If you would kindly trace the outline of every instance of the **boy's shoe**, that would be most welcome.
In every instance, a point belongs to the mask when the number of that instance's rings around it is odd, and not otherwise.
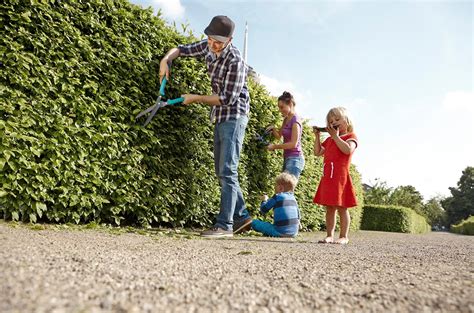
[[[239,234],[251,230],[252,218],[248,218],[240,222],[238,222],[234,223],[234,229],[233,233],[235,234]]]
[[[221,228],[217,227],[212,227],[211,229],[201,232],[201,235],[202,237],[213,238],[232,237],[233,236],[233,232],[230,230],[225,230]]]

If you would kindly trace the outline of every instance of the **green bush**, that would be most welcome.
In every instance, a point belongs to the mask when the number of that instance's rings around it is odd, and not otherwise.
[[[0,217],[13,220],[87,223],[93,221],[99,223],[186,226],[201,226],[210,224],[218,210],[220,198],[219,185],[214,173],[213,156],[213,126],[208,122],[209,108],[202,105],[163,108],[146,128],[134,119],[137,113],[154,103],[159,89],[159,61],[169,49],[179,44],[198,40],[191,34],[182,34],[154,15],[151,9],[144,10],[123,0],[47,1],[5,0],[1,5],[0,17],[2,22],[0,77]],[[274,178],[281,169],[282,153],[267,152],[252,139],[267,125],[281,120],[275,99],[260,85],[250,80],[251,111],[239,172],[242,189],[249,208],[255,214],[260,202],[259,197],[263,192],[272,193]],[[319,229],[325,219],[323,209],[311,203],[320,175],[321,161],[311,156],[313,138],[309,128],[305,126],[304,147],[307,158],[307,166],[297,191],[305,229]],[[180,58],[173,63],[171,78],[166,90],[167,97],[173,98],[183,93],[210,94],[210,85],[204,62],[190,58]],[[351,174],[359,176],[354,168]]]
[[[467,235],[474,235],[474,216],[470,216],[470,217],[466,219],[455,225],[451,225],[450,229],[452,232]]]
[[[2,40],[1,96],[2,100],[0,128],[1,132],[1,205],[6,218],[27,220],[34,222],[38,219],[60,222],[87,222],[92,220],[119,223],[123,219],[146,225],[155,222],[178,225],[188,223],[208,223],[210,207],[215,207],[219,200],[215,178],[207,174],[212,166],[212,157],[209,153],[212,127],[202,121],[207,115],[207,111],[199,106],[191,109],[175,108],[165,109],[158,114],[149,128],[142,128],[134,119],[136,113],[153,103],[159,87],[157,74],[159,59],[169,48],[186,39],[164,25],[163,21],[153,16],[151,10],[143,10],[124,1],[53,2],[7,1],[1,11],[5,31]],[[186,86],[188,91],[206,91],[207,76],[202,65],[191,61],[175,67],[173,82],[167,90],[169,95],[175,95]],[[207,191],[196,196],[203,186],[208,186]]]
[[[364,205],[361,223],[361,229],[366,230],[372,230],[392,232],[415,233],[424,233],[430,230],[430,225],[426,222],[425,218],[419,215],[411,209],[409,208],[399,206],[377,205]]]

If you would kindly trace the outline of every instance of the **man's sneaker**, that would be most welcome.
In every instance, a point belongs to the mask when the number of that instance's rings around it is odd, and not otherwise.
[[[239,222],[235,222],[234,224],[234,228],[233,233],[235,234],[239,234],[251,230],[252,217],[251,219],[250,217],[246,219]]]
[[[221,228],[217,227],[214,227],[210,229],[202,232],[201,231],[201,235],[202,237],[213,238],[231,237],[233,236],[233,232],[230,230],[225,230]]]

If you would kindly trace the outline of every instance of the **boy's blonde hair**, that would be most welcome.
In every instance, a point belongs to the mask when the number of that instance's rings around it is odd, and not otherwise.
[[[283,191],[285,192],[289,192],[289,191],[293,192],[297,184],[297,178],[293,175],[286,172],[283,172],[277,176],[275,180],[277,185],[279,185],[283,187]]]
[[[347,132],[352,132],[354,128],[353,122],[352,121],[346,108],[342,107],[335,107],[331,109],[330,110],[326,117],[327,124],[329,125],[329,119],[332,117],[339,117],[344,119],[347,124]]]

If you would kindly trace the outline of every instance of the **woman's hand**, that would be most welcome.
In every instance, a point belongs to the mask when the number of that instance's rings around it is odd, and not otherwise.
[[[270,144],[267,146],[267,150],[272,151],[276,150],[275,149],[275,145],[274,144]]]
[[[277,131],[277,127],[274,125],[268,125],[270,126],[266,127],[265,132],[270,134],[275,137],[276,136],[275,133],[276,129]]]
[[[277,127],[274,125],[268,125],[270,126],[266,127],[266,131],[272,131]]]

